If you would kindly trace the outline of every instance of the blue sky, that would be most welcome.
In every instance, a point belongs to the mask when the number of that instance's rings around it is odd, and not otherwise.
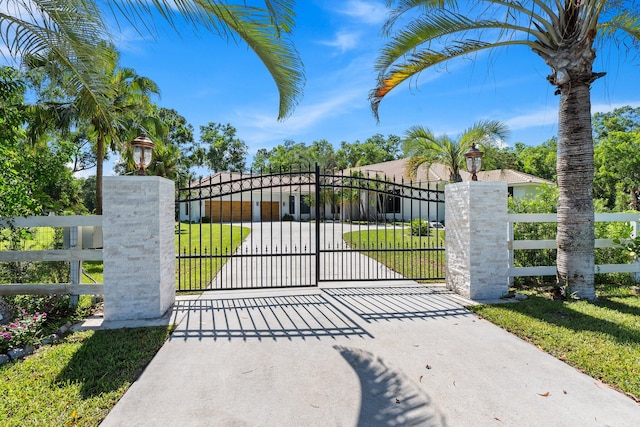
[[[387,12],[382,0],[298,0],[296,6],[297,22],[294,40],[304,63],[307,80],[303,98],[291,117],[282,122],[277,121],[278,96],[275,86],[265,68],[245,45],[210,35],[196,37],[185,31],[180,39],[170,32],[158,36],[156,42],[129,36],[135,33],[127,30],[121,34],[122,65],[135,68],[139,73],[155,80],[163,91],[159,105],[177,110],[196,128],[211,121],[232,124],[253,153],[260,148],[271,148],[288,139],[309,144],[315,140],[326,139],[337,147],[341,141],[361,141],[377,133],[402,135],[409,127],[417,124],[429,127],[437,134],[446,133],[454,136],[478,120],[491,119],[504,121],[513,132],[506,143],[522,142],[529,145],[542,143],[557,133],[556,119],[558,99],[546,78],[550,70],[540,57],[523,47],[511,48],[450,64],[445,70],[427,72],[391,92],[381,104],[380,123],[376,122],[369,108],[368,93],[375,84],[374,62],[385,39],[379,34]],[[607,71],[608,75],[592,84],[593,111],[607,111],[622,105],[640,106],[640,60],[634,64],[604,49],[599,52],[594,71]]]
[[[277,122],[278,94],[270,75],[252,51],[241,42],[229,41],[211,34],[194,35],[187,28],[178,36],[168,29],[152,39],[142,37],[123,23],[116,35],[116,43],[121,53],[121,66],[134,68],[138,73],[157,81],[162,92],[158,105],[177,110],[197,129],[209,122],[230,123],[237,128],[239,137],[248,144],[251,155],[259,148],[271,148],[288,139],[309,144],[315,140],[326,139],[337,147],[341,141],[362,141],[376,133],[401,135],[412,125],[428,126],[437,134],[447,133],[454,136],[478,120],[490,119],[504,121],[512,131],[506,143],[512,146],[516,141],[535,146],[557,134],[556,114],[559,99],[546,79],[549,69],[542,59],[524,47],[511,48],[452,63],[442,70],[426,72],[392,91],[380,105],[380,123],[373,118],[367,96],[377,80],[372,66],[385,39],[379,34],[387,12],[383,0],[297,0],[294,41],[305,65],[306,81],[303,98],[293,114],[283,122]],[[594,71],[607,71],[607,75],[592,85],[592,112],[609,110],[624,105],[640,106],[640,58],[617,57],[614,51],[598,50]]]

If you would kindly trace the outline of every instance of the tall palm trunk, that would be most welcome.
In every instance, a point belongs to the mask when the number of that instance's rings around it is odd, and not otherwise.
[[[102,215],[103,189],[103,173],[104,151],[104,133],[99,130],[97,140],[96,163],[96,196],[95,215]]]
[[[571,285],[564,291],[578,298],[595,299],[594,282],[594,208],[592,191],[594,174],[594,153],[591,126],[590,82],[578,82],[574,79],[572,83],[561,88],[559,112],[559,133],[557,155],[557,174],[559,194],[557,210],[558,219],[557,244],[557,277],[559,286]]]

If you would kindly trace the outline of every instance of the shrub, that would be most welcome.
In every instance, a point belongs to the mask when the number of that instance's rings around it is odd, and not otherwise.
[[[411,221],[411,234],[415,236],[429,236],[429,222],[423,219],[418,218]]]
[[[293,221],[294,219],[294,217],[292,215],[288,214],[284,214],[282,218],[282,221]]]
[[[45,313],[38,312],[31,314],[23,310],[19,317],[15,321],[5,325],[0,325],[0,353],[3,353],[12,348],[31,346],[37,343],[43,331],[43,326],[47,317]]]
[[[556,187],[542,185],[541,192],[532,198],[523,198],[517,199],[509,198],[509,211],[513,213],[557,213],[557,207],[558,191]],[[557,223],[516,223],[513,230],[514,240],[552,240],[556,239]],[[520,267],[556,265],[557,250],[553,249],[541,249],[537,250],[520,250],[514,251],[514,266]],[[621,244],[619,247],[605,248],[596,248],[595,253],[595,264],[623,264],[632,262],[631,251],[624,248]],[[595,224],[595,238],[609,238],[620,241],[630,236],[631,228],[629,224],[616,222],[612,223],[604,223],[600,222]],[[596,282],[623,282],[630,279],[630,274],[596,274]],[[555,282],[555,277],[546,276],[537,278],[515,278],[515,284],[525,284],[531,281]],[[607,210],[602,200],[596,199],[594,203],[595,212],[606,212]]]
[[[9,296],[5,297],[5,301],[14,308],[14,312],[25,313],[45,313],[48,321],[52,321],[71,316],[75,310],[71,307],[69,295],[18,295],[14,296]]]

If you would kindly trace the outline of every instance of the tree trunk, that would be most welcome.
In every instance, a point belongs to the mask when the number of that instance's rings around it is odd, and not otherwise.
[[[102,215],[103,187],[103,173],[104,151],[104,138],[103,134],[99,131],[97,140],[96,163],[96,196],[95,215]]]
[[[574,80],[570,84],[563,87],[561,91],[558,128],[559,132],[557,155],[557,177],[559,194],[557,212],[558,221],[557,242],[557,277],[558,285],[564,288],[568,296],[591,300],[596,298],[594,283],[594,206],[593,201],[594,153],[592,136],[589,83]]]

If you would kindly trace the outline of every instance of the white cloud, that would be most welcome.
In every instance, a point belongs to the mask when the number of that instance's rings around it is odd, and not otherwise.
[[[343,6],[335,10],[340,14],[348,16],[360,22],[368,24],[378,24],[382,22],[387,18],[388,10],[382,2],[367,0],[348,0],[342,5]]]
[[[599,113],[597,112],[604,113],[610,112],[615,109],[620,108],[626,106],[630,106],[634,108],[640,107],[640,101],[631,101],[627,102],[605,103],[592,104],[591,109],[592,114]]]
[[[342,31],[337,33],[334,39],[330,41],[319,41],[320,44],[332,47],[336,47],[343,53],[354,48],[358,46],[360,34],[353,32]]]
[[[554,107],[546,107],[539,110],[512,117],[504,121],[512,130],[518,130],[544,126],[557,126],[557,109]],[[598,112],[610,112],[617,108],[625,106],[640,107],[640,101],[631,101],[627,102],[605,103],[598,103],[592,104],[591,111],[592,115]]]
[[[367,94],[361,89],[353,88],[324,98],[312,104],[300,105],[293,116],[282,122],[276,121],[271,111],[267,113],[245,109],[237,113],[237,117],[233,119],[233,123],[243,132],[241,136],[251,147],[267,144],[279,144],[285,139],[297,139],[297,135],[305,132],[319,125],[344,114],[347,110],[366,108],[366,103],[362,101]],[[304,141],[308,143],[313,141]]]
[[[513,117],[504,121],[510,129],[514,130],[525,129],[533,127],[554,125],[557,121],[557,110],[549,108],[545,108],[540,110],[516,116]]]
[[[140,53],[145,51],[145,46],[154,41],[152,37],[146,37],[131,27],[123,28],[119,26],[111,26],[110,33],[113,34],[113,41],[119,51],[131,53]]]

